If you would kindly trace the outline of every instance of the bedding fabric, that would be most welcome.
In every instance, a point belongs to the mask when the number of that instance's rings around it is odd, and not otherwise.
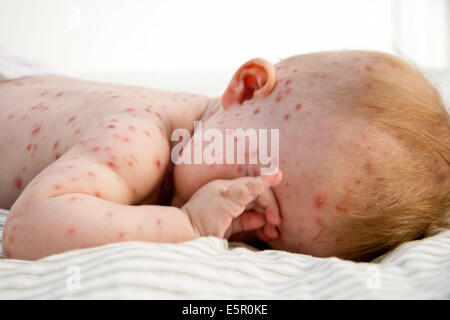
[[[138,242],[117,243],[89,249],[77,250],[51,256],[35,262],[0,259],[0,299],[7,299],[450,299],[450,230],[432,237],[407,243],[370,263],[356,263],[335,258],[320,258],[274,250],[260,251],[240,243],[231,243],[219,238],[207,237],[179,244],[162,244]],[[6,210],[0,210],[0,233],[7,214]]]

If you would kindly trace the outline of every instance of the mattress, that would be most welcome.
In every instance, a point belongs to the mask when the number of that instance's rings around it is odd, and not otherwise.
[[[450,299],[450,231],[446,231],[432,237],[403,244],[393,251],[369,263],[359,263],[333,258],[321,258],[275,250],[258,250],[247,245],[213,237],[206,237],[178,244],[163,244],[139,242],[116,243],[94,248],[75,250],[51,256],[34,262],[0,259],[0,299]],[[0,209],[0,233],[8,212]]]

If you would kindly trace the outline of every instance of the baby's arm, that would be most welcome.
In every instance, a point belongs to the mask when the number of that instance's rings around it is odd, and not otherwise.
[[[162,178],[165,167],[169,160],[170,149],[167,138],[159,127],[160,124],[126,115],[120,115],[99,123],[91,128],[81,141],[51,165],[44,170],[28,185],[11,209],[5,229],[3,247],[6,254],[13,258],[26,259],[36,259],[52,254],[72,249],[96,246],[119,241],[136,240],[160,242],[177,242],[193,239],[196,235],[185,212],[175,207],[147,206],[130,206],[156,187]]]

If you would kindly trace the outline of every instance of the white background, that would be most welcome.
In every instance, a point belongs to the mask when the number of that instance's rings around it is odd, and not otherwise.
[[[163,0],[159,1],[127,0],[0,0],[0,52],[13,55],[18,55],[42,61],[61,73],[74,76],[94,78],[109,81],[133,82],[167,89],[192,91],[202,85],[205,93],[212,93],[223,89],[235,69],[250,58],[263,57],[274,63],[291,55],[319,50],[364,49],[381,50],[401,55],[428,70],[447,70],[450,65],[450,34],[449,30],[450,0],[256,0],[229,0],[225,1],[203,0]],[[171,77],[187,77],[189,81],[170,81]]]

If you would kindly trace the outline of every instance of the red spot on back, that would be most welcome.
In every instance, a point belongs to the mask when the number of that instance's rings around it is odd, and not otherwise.
[[[76,118],[76,116],[72,116],[72,117],[68,119],[66,123],[68,124],[69,123],[75,120]]]
[[[324,197],[323,197],[319,195],[320,196],[316,196],[315,201],[315,205],[317,209],[321,209],[325,205],[325,201]]]
[[[33,135],[39,132],[41,128],[39,125],[38,127],[33,130],[32,133]]]
[[[15,186],[17,190],[21,190],[23,185],[22,179],[18,177],[14,180],[14,186]]]

